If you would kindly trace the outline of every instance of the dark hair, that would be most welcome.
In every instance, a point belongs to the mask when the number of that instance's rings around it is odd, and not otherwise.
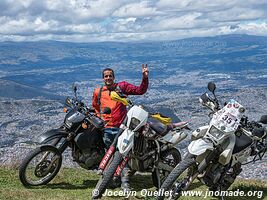
[[[115,77],[115,75],[113,69],[109,68],[105,68],[102,72],[102,78],[104,78],[104,72],[107,71],[111,71],[112,72],[114,79]]]

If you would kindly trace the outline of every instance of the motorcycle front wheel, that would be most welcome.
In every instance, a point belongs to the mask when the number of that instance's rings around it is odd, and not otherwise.
[[[195,163],[195,159],[190,157],[187,157],[179,163],[172,171],[167,177],[161,186],[160,191],[171,191],[170,194],[174,194],[166,198],[171,199],[176,199],[178,198],[180,194],[177,194],[177,189],[180,191],[182,188],[176,188],[176,186],[174,184],[176,180],[179,177],[191,167]],[[157,200],[163,200],[164,198],[164,196],[159,196],[158,195]],[[179,182],[177,184],[179,185],[183,183]]]
[[[37,148],[31,151],[22,162],[19,169],[19,176],[20,180],[24,186],[35,186],[44,185],[51,181],[57,174],[59,172],[62,162],[62,156],[58,150],[58,149],[53,146],[49,145],[45,145]]]
[[[92,193],[92,199],[96,199],[101,198],[102,195],[105,191],[108,185],[112,179],[115,172],[117,168],[121,162],[123,158],[119,151],[116,151],[114,155],[113,159],[110,163],[110,164],[107,169],[103,173],[103,175],[99,180],[95,188]]]

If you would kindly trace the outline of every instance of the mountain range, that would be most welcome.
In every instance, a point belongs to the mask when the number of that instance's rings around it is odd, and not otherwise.
[[[101,78],[101,69],[108,67],[113,67],[119,79],[131,79],[140,77],[140,69],[137,68],[143,63],[149,63],[152,78],[163,78],[168,77],[177,71],[181,71],[190,72],[199,70],[225,73],[230,72],[237,72],[251,70],[266,70],[267,56],[267,37],[243,35],[226,35],[217,37],[193,38],[174,41],[139,43],[123,43],[113,42],[91,43],[72,43],[51,41],[29,42],[4,42],[0,43],[0,78],[2,78],[39,87],[44,87],[47,83],[52,83],[56,81],[61,82],[87,81]]]

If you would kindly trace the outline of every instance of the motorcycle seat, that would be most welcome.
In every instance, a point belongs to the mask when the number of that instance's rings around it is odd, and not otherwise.
[[[152,128],[155,132],[161,136],[162,136],[166,135],[169,130],[168,131],[168,126],[163,124],[164,123],[158,122],[151,122],[149,123],[151,130]]]
[[[164,125],[164,124],[158,121],[156,122],[150,122],[150,126],[155,132],[161,136],[165,136],[169,131],[175,128],[183,128],[187,126],[189,124],[186,122],[182,122],[172,123],[168,125]]]

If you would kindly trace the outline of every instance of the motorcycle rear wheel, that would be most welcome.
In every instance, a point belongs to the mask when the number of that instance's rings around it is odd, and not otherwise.
[[[101,198],[102,195],[105,191],[108,185],[113,177],[114,174],[118,166],[122,160],[123,158],[119,151],[116,151],[114,155],[113,159],[110,163],[109,167],[103,173],[103,175],[99,180],[95,188],[92,193],[92,199],[96,199]]]
[[[58,149],[53,146],[49,145],[43,145],[31,151],[22,162],[19,169],[19,176],[20,180],[24,186],[28,187],[31,186],[35,186],[44,185],[51,181],[57,174],[59,171],[61,167],[62,161],[62,156],[58,150]]]
[[[181,161],[181,156],[180,152],[176,149],[170,149],[168,150],[163,152],[160,157],[161,157],[160,160],[164,162],[163,163],[167,164],[172,167],[175,168]],[[160,188],[161,185],[169,174],[170,172],[171,171],[161,170],[160,175],[160,180],[158,180],[158,177],[156,172],[154,170],[152,173],[152,180],[153,184],[156,188]]]

